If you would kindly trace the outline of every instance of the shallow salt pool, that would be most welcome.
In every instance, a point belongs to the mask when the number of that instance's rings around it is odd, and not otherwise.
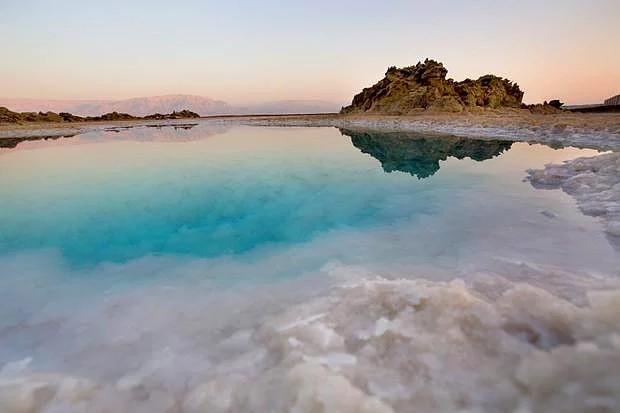
[[[192,127],[140,127],[86,133],[74,137],[16,143],[0,149],[0,402],[10,403],[43,382],[51,396],[29,401],[39,410],[74,411],[262,411],[312,411],[318,399],[324,411],[403,411],[417,390],[409,388],[417,373],[378,369],[381,363],[356,342],[392,328],[382,312],[372,313],[373,331],[363,329],[364,307],[374,311],[387,293],[402,290],[410,294],[454,297],[439,306],[456,318],[455,299],[471,304],[482,296],[491,305],[474,311],[504,317],[523,312],[526,306],[498,304],[498,295],[518,284],[537,288],[526,301],[545,291],[564,305],[585,306],[589,292],[617,285],[620,252],[606,237],[597,218],[582,215],[568,194],[536,189],[524,181],[526,170],[598,152],[573,148],[554,149],[544,145],[413,134],[313,128],[226,127],[201,123]],[[540,350],[566,343],[562,335],[538,320],[523,330],[524,317],[512,331],[499,322],[488,322],[501,333],[520,338],[535,333],[542,338],[526,342]],[[380,276],[383,284],[367,287],[368,303],[361,304],[345,291],[331,320],[320,325],[335,287],[367,283]],[[490,395],[483,392],[464,403],[493,411],[521,403],[505,386]],[[324,381],[350,395],[351,405],[329,405],[330,396],[317,390]],[[430,411],[456,406],[444,395],[420,399]],[[454,379],[469,369],[463,360],[443,354]],[[441,353],[444,331],[424,331]],[[528,351],[509,347],[504,368]],[[483,364],[503,360],[505,353],[489,359],[472,353],[471,359]],[[338,326],[361,324],[356,332],[339,332]],[[305,340],[321,349],[299,353]],[[309,386],[314,390],[308,402],[298,394]],[[316,327],[291,337],[285,332]],[[419,340],[406,345],[421,353]],[[298,357],[304,370],[298,364],[282,364]],[[433,377],[428,366],[419,377]],[[471,397],[477,389],[462,390]]]

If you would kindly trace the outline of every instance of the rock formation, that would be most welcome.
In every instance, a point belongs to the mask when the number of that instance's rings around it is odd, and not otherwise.
[[[557,99],[555,99],[548,102],[544,101],[541,105],[540,103],[536,104],[529,104],[531,105],[522,104],[521,107],[523,109],[528,109],[531,113],[536,114],[547,114],[562,113],[563,111],[562,107],[564,103]]]
[[[0,149],[11,149],[17,147],[20,143],[28,141],[51,140],[56,140],[62,138],[67,138],[75,136],[75,134],[67,134],[65,135],[56,135],[38,136],[16,137],[12,137],[0,138]]]
[[[373,86],[366,88],[354,97],[351,105],[343,108],[340,112],[344,114],[363,113],[372,113],[400,115],[413,113],[422,110],[433,110],[458,112],[474,108],[495,108],[508,107],[519,108],[523,97],[523,93],[517,84],[510,81],[494,75],[486,75],[474,80],[469,79],[459,82],[446,78],[448,71],[444,68],[443,64],[433,60],[428,59],[413,66],[402,68],[390,67],[387,71],[385,77]]]
[[[144,116],[144,119],[154,119],[158,120],[173,119],[196,118],[201,117],[197,113],[187,110],[182,110],[178,112],[176,110],[169,114],[160,114],[158,113]]]
[[[4,107],[0,107],[0,123],[15,123],[38,122],[54,122],[58,123],[69,122],[94,121],[111,121],[134,120],[162,120],[173,119],[196,118],[201,117],[197,113],[187,110],[183,110],[178,112],[174,111],[168,114],[155,114],[142,117],[133,116],[126,113],[113,112],[104,114],[99,116],[95,116],[83,117],[64,112],[57,113],[53,112],[14,112]]]
[[[62,122],[64,121],[63,117],[56,113],[52,112],[21,112],[23,113],[14,112],[4,107],[0,107],[0,123],[10,123],[33,122]]]
[[[432,176],[440,169],[440,161],[445,160],[449,157],[454,157],[458,159],[470,158],[476,161],[481,161],[495,157],[511,147],[513,142],[500,140],[484,140],[446,136],[433,136],[416,133],[394,132],[371,132],[340,129],[342,134],[350,137],[354,146],[378,160],[385,172],[400,171],[422,179]]]
[[[0,123],[17,123],[21,121],[21,114],[16,112],[11,111],[8,109],[4,107],[0,107]]]

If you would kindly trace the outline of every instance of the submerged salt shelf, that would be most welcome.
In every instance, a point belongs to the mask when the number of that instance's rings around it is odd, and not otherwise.
[[[0,404],[2,412],[42,411],[221,412],[289,411],[400,412],[414,405],[423,411],[613,411],[619,409],[620,375],[610,367],[620,362],[620,311],[619,254],[606,236],[604,222],[581,212],[572,197],[560,191],[540,191],[524,180],[525,170],[597,153],[591,150],[561,149],[515,142],[317,128],[197,127],[187,129],[149,128],[96,132],[50,141],[26,141],[0,151]]]
[[[616,152],[593,157],[580,158],[566,162],[560,165],[549,164],[542,170],[528,170],[529,178],[533,185],[539,188],[561,188],[567,193],[573,195],[577,199],[580,209],[587,215],[601,217],[605,224],[605,230],[613,244],[620,246],[620,153]]]

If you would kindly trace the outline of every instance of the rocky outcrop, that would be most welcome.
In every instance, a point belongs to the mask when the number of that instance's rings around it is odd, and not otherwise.
[[[522,104],[521,107],[523,109],[528,109],[531,113],[536,114],[550,114],[561,113],[563,112],[562,107],[564,103],[557,99],[555,99],[548,102],[544,101],[541,105],[540,103],[536,104],[529,104],[531,105]]]
[[[201,116],[194,112],[187,110],[183,110],[178,112],[174,111],[169,114],[160,114],[158,113],[151,115],[144,116],[144,119],[154,119],[158,120],[173,119],[197,118]]]
[[[111,113],[107,113],[99,116],[82,118],[83,120],[90,121],[115,121],[130,120],[141,119],[126,113],[112,112]]]
[[[350,137],[353,145],[364,153],[369,154],[380,162],[382,167],[385,172],[401,171],[421,179],[434,175],[440,168],[440,162],[452,157],[459,159],[469,158],[476,161],[483,161],[494,157],[511,148],[513,142],[501,140],[485,140],[447,136],[439,136],[417,133],[395,132],[375,132],[340,129],[342,134]]]
[[[113,121],[136,120],[164,120],[173,119],[196,118],[201,117],[197,113],[187,110],[177,111],[167,114],[156,114],[139,117],[124,113],[114,112],[108,113],[98,116],[83,117],[64,112],[57,113],[53,112],[14,112],[4,107],[0,107],[0,123],[17,123],[40,122],[53,122],[58,123],[92,121]]]
[[[20,143],[28,141],[51,140],[56,140],[62,138],[67,138],[75,136],[75,134],[67,134],[65,135],[48,135],[40,136],[20,137],[16,137],[0,138],[0,149],[11,149],[17,147]]]
[[[10,123],[33,122],[62,122],[64,121],[63,117],[56,113],[52,112],[21,112],[23,113],[14,112],[4,107],[0,107],[0,123]]]
[[[0,123],[17,123],[21,121],[21,114],[16,112],[11,111],[5,107],[0,107]]]
[[[469,79],[459,82],[445,78],[448,72],[442,63],[428,59],[413,66],[402,68],[390,67],[387,71],[385,77],[373,86],[365,89],[354,97],[351,105],[343,108],[340,112],[344,114],[363,113],[376,113],[400,115],[414,113],[423,110],[431,110],[459,112],[465,110],[477,108],[499,108],[506,107],[519,108],[524,94],[516,83],[494,75],[486,75],[474,80]]]

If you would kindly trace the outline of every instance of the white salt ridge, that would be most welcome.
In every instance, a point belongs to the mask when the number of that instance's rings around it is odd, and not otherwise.
[[[620,153],[611,153],[598,156],[581,158],[565,162],[559,165],[555,164],[547,164],[543,170],[528,170],[529,180],[536,188],[561,188],[565,192],[575,197],[580,209],[587,215],[600,217],[604,221],[606,234],[616,241],[620,241]]]
[[[544,289],[495,277],[488,277],[480,282],[368,279],[344,287],[334,287],[328,295],[291,307],[248,330],[235,331],[218,345],[232,352],[202,370],[202,380],[177,389],[152,379],[158,368],[142,368],[114,382],[94,381],[90,378],[51,373],[28,372],[29,360],[17,361],[5,367],[0,375],[0,410],[4,413],[41,412],[317,412],[407,412],[415,405],[417,411],[432,412],[458,411],[479,412],[532,411],[611,412],[620,410],[620,363],[620,288],[586,292],[587,305],[579,306]],[[166,364],[166,355],[161,355],[159,364]]]

